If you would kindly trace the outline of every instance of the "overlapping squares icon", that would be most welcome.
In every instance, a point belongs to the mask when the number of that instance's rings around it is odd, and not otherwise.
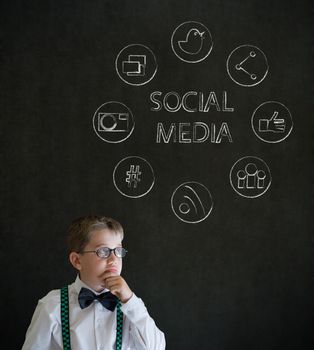
[[[146,60],[146,55],[129,55],[127,61],[123,61],[122,64],[122,72],[126,74],[128,76],[144,76],[145,74]]]

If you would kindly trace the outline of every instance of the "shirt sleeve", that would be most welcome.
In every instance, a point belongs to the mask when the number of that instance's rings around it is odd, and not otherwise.
[[[53,336],[54,331],[58,325],[58,323],[54,312],[50,311],[48,305],[40,299],[33,315],[30,325],[27,331],[25,341],[22,350],[51,350],[56,348],[53,343],[54,343]]]
[[[130,323],[130,334],[134,341],[137,350],[164,350],[166,345],[165,342],[165,337],[163,333],[159,330],[154,321],[150,316],[142,300],[133,294],[130,300],[126,303],[122,305],[121,309],[123,313]]]

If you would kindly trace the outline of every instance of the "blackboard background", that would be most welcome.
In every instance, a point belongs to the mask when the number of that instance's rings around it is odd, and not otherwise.
[[[126,231],[125,245],[130,252],[124,267],[124,275],[135,292],[144,300],[156,322],[166,335],[168,349],[309,349],[311,302],[310,296],[311,276],[311,146],[313,98],[310,81],[312,35],[310,1],[88,1],[10,1],[1,2],[1,160],[1,271],[2,289],[1,312],[4,335],[1,342],[10,344],[7,349],[19,349],[38,299],[49,291],[72,281],[76,275],[67,261],[64,233],[72,218],[91,213],[109,215],[121,221]],[[191,116],[184,113],[150,112],[149,93],[156,91],[227,91],[235,112],[228,115]],[[229,124],[235,142],[216,144],[156,144],[156,123],[171,120],[175,122],[199,120],[226,120]],[[99,105],[110,100],[122,101],[133,110],[136,125],[132,136],[120,144],[109,144],[99,139],[92,129],[92,116]],[[273,180],[270,189],[261,197],[254,199],[241,198],[229,185],[229,170],[238,158],[252,154],[264,159],[270,167]],[[138,200],[122,196],[113,185],[112,172],[118,161],[129,155],[138,155],[148,160],[154,169],[157,181],[150,193]],[[277,100],[288,106],[293,116],[294,129],[286,140],[277,144],[266,144],[254,135],[250,125],[252,111],[266,100]],[[239,87],[228,76],[225,66],[229,53],[240,44],[254,44],[266,53],[270,68],[268,75],[262,83],[252,88]],[[208,218],[199,224],[186,224],[177,219],[171,210],[170,197],[175,188],[185,181],[198,181],[208,187],[214,199],[214,209]],[[141,43],[151,48],[157,57],[158,71],[152,82],[140,87],[127,86],[116,74],[114,64],[116,56],[123,47],[133,43]],[[210,29],[214,43],[213,52],[199,64],[184,63],[173,54],[170,44],[171,33],[181,23],[190,20],[200,21]]]

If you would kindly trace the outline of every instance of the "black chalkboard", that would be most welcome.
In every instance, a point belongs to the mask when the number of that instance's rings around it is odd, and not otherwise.
[[[74,281],[75,273],[68,262],[65,243],[65,231],[72,220],[82,215],[97,214],[115,217],[125,228],[125,245],[129,252],[124,265],[123,275],[137,294],[144,300],[153,318],[166,335],[168,350],[210,349],[309,349],[311,328],[311,227],[312,171],[311,148],[313,98],[311,86],[312,8],[310,1],[217,1],[24,1],[1,1],[0,79],[1,83],[1,237],[2,295],[1,310],[4,335],[10,349],[20,349],[37,301],[49,291]]]

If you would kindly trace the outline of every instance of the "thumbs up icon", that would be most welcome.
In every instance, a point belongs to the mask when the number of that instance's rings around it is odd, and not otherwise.
[[[259,122],[259,131],[262,132],[268,132],[281,133],[285,132],[285,120],[281,118],[278,118],[278,111],[274,111],[274,112],[270,119],[260,119]]]
[[[293,122],[291,114],[288,108],[283,104],[277,101],[267,101],[258,106],[252,114],[251,123],[252,128],[256,136],[263,141],[269,143],[277,143],[282,141],[288,137],[292,130],[293,126]]]

